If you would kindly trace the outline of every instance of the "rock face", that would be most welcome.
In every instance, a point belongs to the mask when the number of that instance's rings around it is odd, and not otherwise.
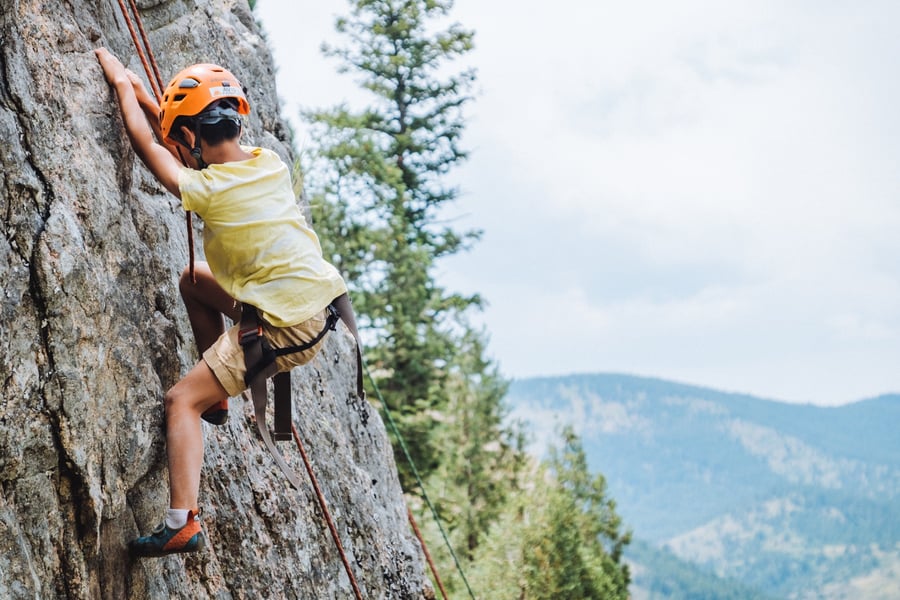
[[[91,51],[105,45],[142,77],[144,73],[118,5],[114,1],[0,0],[0,214],[3,234],[0,238],[0,381],[0,598],[353,598],[349,580],[309,484],[299,492],[290,487],[259,440],[248,404],[233,398],[230,422],[221,428],[203,427],[207,446],[200,494],[209,546],[196,556],[131,560],[125,549],[128,540],[158,524],[168,501],[163,430],[162,395],[198,358],[176,284],[189,252],[181,204],[158,185],[131,152],[114,98]],[[355,357],[351,336],[339,328],[312,363],[294,370],[295,418],[364,598],[421,598],[427,585],[417,543],[411,536],[390,447],[379,414],[355,396]],[[138,0],[138,5],[164,80],[191,62],[216,62],[235,72],[247,88],[253,111],[246,125],[245,142],[272,148],[291,161],[287,130],[279,116],[272,59],[245,0]],[[294,443],[281,442],[282,451],[303,481],[307,479]]]

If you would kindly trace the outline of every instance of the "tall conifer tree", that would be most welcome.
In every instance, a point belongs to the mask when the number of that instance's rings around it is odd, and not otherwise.
[[[448,64],[471,50],[473,34],[456,25],[439,27],[453,5],[452,0],[350,0],[350,16],[338,20],[337,28],[348,41],[348,46],[324,48],[370,94],[365,108],[338,107],[305,114],[313,124],[314,149],[304,171],[304,185],[318,229],[328,232],[322,248],[350,282],[374,378],[386,398],[420,473],[431,483],[442,519],[448,526],[455,553],[479,577],[479,593],[491,598],[627,598],[628,571],[621,563],[621,551],[629,536],[619,534],[620,523],[600,477],[589,477],[579,441],[567,432],[563,451],[531,477],[521,471],[527,462],[520,433],[503,425],[502,399],[508,385],[484,354],[484,336],[468,325],[467,310],[480,307],[480,297],[449,293],[434,282],[434,266],[439,259],[463,250],[480,235],[475,231],[457,231],[443,224],[443,209],[457,198],[458,191],[445,183],[445,174],[467,156],[458,143],[464,124],[462,112],[475,74],[469,70],[446,76]],[[452,573],[452,559],[441,549],[435,551],[452,593],[462,594],[462,583]],[[415,492],[414,482],[402,456],[397,462],[405,490]],[[425,523],[430,548],[440,548],[436,524]]]
[[[324,248],[351,283],[367,347],[366,358],[400,428],[419,470],[426,474],[438,466],[434,437],[433,415],[447,407],[446,384],[462,312],[481,305],[478,297],[450,293],[435,283],[433,272],[436,260],[460,251],[479,236],[475,231],[457,231],[443,224],[441,210],[458,196],[458,190],[444,182],[447,172],[467,156],[458,143],[464,124],[462,112],[474,74],[471,70],[444,76],[447,64],[471,50],[473,34],[457,25],[439,27],[452,5],[452,0],[350,0],[351,14],[337,21],[337,29],[349,42],[346,46],[324,47],[326,54],[339,59],[341,70],[355,76],[361,87],[369,92],[366,108],[355,110],[347,106],[307,113],[316,139],[316,161],[307,168],[307,185],[314,219],[319,227],[329,230],[332,245]],[[413,484],[404,461],[398,460],[404,485],[409,490]]]

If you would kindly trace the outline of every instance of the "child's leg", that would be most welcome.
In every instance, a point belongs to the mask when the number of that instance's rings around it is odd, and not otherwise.
[[[170,483],[170,507],[196,510],[198,503],[200,476],[204,450],[201,423],[201,413],[227,398],[227,393],[204,360],[200,360],[187,375],[168,391],[165,398],[166,418],[167,452]]]
[[[199,522],[195,517],[198,513],[200,477],[204,451],[201,422],[201,417],[210,420],[205,414],[212,409],[216,414],[215,424],[223,424],[227,418],[227,405],[228,395],[205,360],[201,359],[188,374],[168,391],[165,398],[167,452],[170,488],[170,509],[167,513],[165,527],[157,528],[152,534],[135,539],[128,545],[134,556],[159,556],[180,552],[195,552],[203,547],[203,537]],[[187,271],[182,275],[180,287],[200,353],[215,342],[224,330],[223,313],[233,318],[239,318],[239,311],[234,301],[215,281],[206,263],[196,263],[196,283],[192,282]]]
[[[207,263],[197,261],[195,265],[195,274],[196,282],[192,281],[187,267],[182,274],[179,286],[198,348],[200,355],[212,345],[225,330],[223,314],[235,321],[240,319],[240,306],[215,280]]]
[[[240,305],[215,281],[207,262],[195,262],[195,281],[192,281],[188,267],[183,271],[179,286],[192,328],[199,353],[201,354],[215,343],[225,330],[223,314],[235,321],[240,319]],[[203,419],[214,425],[222,425],[227,422],[228,412],[227,393],[220,403],[216,403],[203,415]]]

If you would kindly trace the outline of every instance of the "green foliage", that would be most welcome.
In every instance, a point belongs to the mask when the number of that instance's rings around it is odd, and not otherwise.
[[[607,497],[602,476],[593,477],[588,473],[581,444],[571,431],[563,432],[563,445],[550,460],[526,474],[520,492],[508,503],[490,531],[490,535],[476,553],[473,565],[473,580],[485,599],[580,600],[586,598],[616,599],[628,597],[629,570],[622,562],[622,551],[630,540],[630,533],[620,533],[621,522],[612,500]]]
[[[447,13],[452,2],[425,0],[355,0],[349,17],[339,19],[336,28],[350,40],[346,47],[325,47],[325,53],[340,60],[341,70],[356,75],[361,86],[371,93],[369,106],[357,112],[344,106],[305,114],[313,124],[317,146],[307,181],[314,221],[331,233],[323,249],[352,285],[356,306],[367,343],[366,357],[421,471],[428,474],[439,462],[432,434],[431,415],[447,406],[448,358],[454,354],[455,330],[465,310],[481,306],[480,297],[449,293],[434,282],[433,271],[437,259],[463,250],[480,235],[474,231],[459,232],[440,223],[439,210],[457,197],[457,189],[443,185],[442,176],[467,155],[458,144],[463,125],[461,109],[469,98],[464,93],[475,76],[471,71],[439,79],[438,68],[472,48],[472,33],[455,26],[434,32],[430,21]],[[401,462],[401,478],[407,490],[412,487],[411,475]]]
[[[505,410],[502,403],[508,384],[490,361],[485,358],[483,333],[468,329],[458,338],[457,351],[450,362],[446,389],[449,401],[434,435],[442,460],[428,482],[428,488],[438,490],[436,501],[442,520],[454,531],[455,551],[459,556],[469,559],[482,540],[491,523],[496,520],[510,492],[516,485],[519,472],[525,461],[523,435],[515,429],[504,425]]]
[[[604,577],[596,581],[589,579],[595,590],[602,591],[602,595],[588,595],[583,597],[627,597],[628,568],[620,564],[623,550],[630,540],[630,532],[620,533],[622,522],[616,511],[615,501],[607,496],[606,481],[602,475],[592,476],[588,469],[586,457],[581,441],[568,426],[563,432],[563,446],[559,449],[552,449],[549,464],[563,495],[562,510],[558,523],[568,526],[567,520],[575,521],[570,525],[579,533],[579,549],[586,552],[586,565],[590,565],[592,573],[602,572]]]

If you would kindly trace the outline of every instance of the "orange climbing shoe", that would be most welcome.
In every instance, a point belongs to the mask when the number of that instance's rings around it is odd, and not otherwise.
[[[228,418],[228,398],[218,403],[202,413],[201,418],[206,421],[214,425],[222,425],[226,423]]]
[[[205,538],[200,523],[199,515],[193,511],[189,511],[186,525],[178,529],[170,529],[165,522],[161,523],[150,535],[136,538],[129,543],[129,551],[133,557],[156,557],[165,556],[170,554],[196,552],[205,547]]]

